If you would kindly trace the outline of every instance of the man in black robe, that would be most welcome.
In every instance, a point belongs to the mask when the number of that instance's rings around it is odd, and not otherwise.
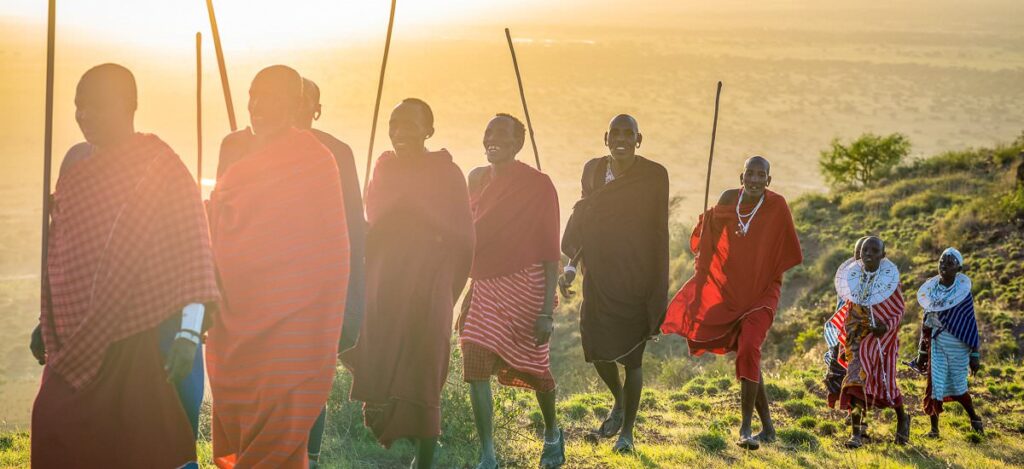
[[[594,436],[608,438],[619,435],[614,452],[633,452],[633,429],[642,391],[642,358],[647,340],[657,335],[666,311],[668,290],[668,176],[664,167],[635,153],[643,141],[636,120],[628,115],[619,115],[612,120],[604,139],[611,155],[592,159],[584,167],[582,179],[582,198],[575,206],[563,236],[562,251],[580,265],[583,276],[583,300],[580,316],[582,343],[586,360],[592,364],[615,398],[615,405]],[[575,266],[571,264],[559,282],[564,295],[569,294],[568,287],[575,275]],[[618,365],[625,367],[625,382],[620,381]]]

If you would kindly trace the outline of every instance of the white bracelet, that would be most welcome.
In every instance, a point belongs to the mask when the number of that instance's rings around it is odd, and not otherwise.
[[[573,274],[577,273],[577,269],[574,265],[569,264],[564,267],[563,272],[567,274],[571,272]]]
[[[197,345],[200,343],[200,338],[199,336],[188,331],[181,331],[176,334],[174,338],[175,340],[183,338],[188,340],[192,342]]]
[[[185,338],[193,342],[198,345],[200,340],[199,334],[201,333],[203,321],[205,313],[205,308],[203,304],[196,303],[192,303],[185,306],[182,310],[182,319],[180,329],[182,330],[175,335],[175,339],[181,338]]]

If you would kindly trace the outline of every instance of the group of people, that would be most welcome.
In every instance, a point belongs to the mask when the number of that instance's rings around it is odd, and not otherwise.
[[[837,310],[824,325],[824,335],[828,348],[824,358],[828,369],[825,378],[829,405],[847,411],[851,435],[844,445],[849,448],[859,448],[869,439],[864,413],[870,409],[893,408],[897,419],[894,443],[907,444],[910,434],[910,422],[897,381],[899,350],[899,331],[905,308],[898,267],[887,258],[884,241],[874,235],[857,240],[853,256],[840,266],[834,279],[838,299]],[[968,388],[968,372],[974,373],[980,368],[979,335],[969,277],[962,273],[964,256],[955,248],[948,248],[940,255],[937,275],[926,281],[917,292],[917,300],[924,311],[918,357],[905,365],[926,376],[927,383],[922,409],[929,416],[931,429],[925,436],[939,438],[939,415],[943,410],[943,402],[955,401],[962,405],[969,418],[972,430],[983,434],[983,422],[974,407]]]
[[[464,174],[446,150],[428,151],[425,143],[434,133],[434,116],[427,102],[409,97],[392,109],[388,126],[392,149],[378,159],[362,195],[350,147],[312,126],[322,113],[317,85],[286,65],[260,70],[249,89],[250,128],[227,135],[222,142],[216,184],[207,203],[179,157],[159,137],[135,131],[136,83],[129,69],[106,63],[84,73],[75,92],[76,118],[86,141],[67,152],[54,194],[40,323],[32,335],[31,351],[45,368],[32,416],[32,462],[35,467],[195,467],[199,409],[203,394],[203,341],[212,398],[213,459],[219,467],[314,467],[318,462],[327,402],[339,359],[352,376],[350,399],[363,403],[364,422],[383,446],[408,438],[417,446],[413,467],[431,467],[441,429],[441,394],[448,372],[452,330],[455,323],[481,449],[479,468],[499,466],[493,436],[492,375],[502,384],[534,390],[545,423],[540,468],[565,464],[565,438],[556,416],[556,384],[550,370],[549,349],[558,291],[569,297],[577,276],[583,276],[580,329],[584,354],[610,392],[615,405],[591,438],[615,438],[615,452],[634,452],[633,433],[643,386],[642,361],[647,341],[663,333],[684,336],[693,354],[735,352],[742,414],[739,445],[752,450],[776,438],[761,368],[761,348],[778,306],[784,272],[803,261],[799,242],[786,199],[771,190],[770,161],[757,155],[745,161],[739,188],[726,191],[694,228],[689,245],[696,255],[695,274],[669,302],[669,181],[665,167],[636,153],[643,140],[636,118],[622,114],[612,119],[604,138],[610,154],[587,161],[581,174],[582,193],[561,236],[558,196],[550,177],[515,159],[525,142],[524,124],[509,114],[496,114],[487,125],[482,139],[487,164]],[[841,294],[836,355],[847,372],[836,400],[852,409],[898,403],[893,355],[886,355],[879,382],[873,343],[891,347],[902,306],[897,288],[890,303],[872,302],[889,274],[869,274],[871,298]],[[931,368],[937,413],[957,371],[942,313],[930,325]],[[879,240],[865,240],[856,272],[875,272],[885,253]],[[756,410],[762,431],[753,435],[751,420]]]

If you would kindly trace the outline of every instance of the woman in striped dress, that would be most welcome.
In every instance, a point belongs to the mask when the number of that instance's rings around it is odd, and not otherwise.
[[[927,376],[927,394],[923,401],[925,413],[930,417],[931,430],[926,436],[939,438],[938,416],[943,410],[943,402],[955,401],[961,404],[969,416],[972,429],[983,434],[983,423],[974,408],[968,388],[968,372],[973,374],[980,368],[978,329],[974,311],[971,279],[962,273],[963,258],[960,252],[954,248],[948,248],[941,255],[938,268],[939,274],[925,282],[918,292],[918,302],[925,311],[918,359],[910,364]]]

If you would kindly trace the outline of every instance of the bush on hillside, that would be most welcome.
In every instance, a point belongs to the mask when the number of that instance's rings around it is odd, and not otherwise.
[[[837,138],[831,141],[830,148],[820,153],[819,164],[822,173],[828,182],[846,186],[866,186],[872,182],[887,177],[909,154],[911,146],[909,141],[904,135],[897,133],[884,136],[867,133],[862,135],[856,140],[846,145]]]

